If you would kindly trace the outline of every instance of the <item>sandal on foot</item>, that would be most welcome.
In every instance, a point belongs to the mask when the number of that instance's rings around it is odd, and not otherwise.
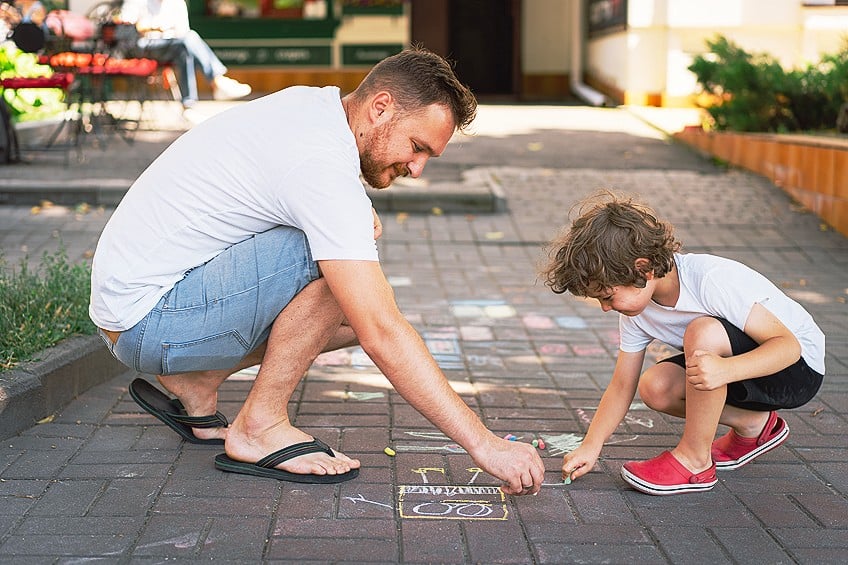
[[[625,463],[621,470],[621,477],[635,489],[648,494],[659,495],[681,494],[711,490],[717,482],[716,473],[716,467],[714,463],[706,470],[699,473],[693,473],[678,461],[670,451],[665,451],[658,456],[646,461],[633,461]]]
[[[215,456],[215,467],[220,470],[228,472],[239,473],[292,482],[324,484],[338,483],[353,479],[359,475],[359,469],[352,469],[346,473],[333,475],[299,474],[290,472],[275,468],[278,465],[296,457],[312,453],[322,452],[335,457],[333,450],[323,442],[317,439],[307,442],[297,443],[272,453],[255,463],[244,462],[233,460],[224,453]]]
[[[732,429],[725,435],[713,441],[711,449],[711,454],[717,468],[721,470],[731,470],[736,469],[750,462],[759,456],[779,446],[788,438],[789,428],[785,421],[772,410],[761,433],[755,438],[742,437]]]
[[[228,427],[228,422],[225,416],[220,412],[207,416],[189,416],[178,399],[172,399],[145,380],[137,377],[129,386],[129,392],[134,401],[146,411],[167,425],[185,440],[193,444],[223,445],[224,440],[219,438],[207,439],[200,439],[194,435],[192,428],[209,428]]]

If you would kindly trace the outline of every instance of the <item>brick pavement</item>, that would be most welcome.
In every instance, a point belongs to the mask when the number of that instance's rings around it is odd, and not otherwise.
[[[297,485],[217,472],[211,464],[216,448],[182,444],[167,428],[140,411],[125,392],[132,372],[89,390],[49,421],[3,442],[0,452],[0,562],[67,563],[89,558],[118,563],[217,560],[236,562],[573,563],[842,563],[848,544],[848,482],[845,477],[848,352],[845,275],[848,253],[845,237],[826,229],[765,180],[743,173],[718,169],[680,146],[669,145],[624,110],[565,108],[514,108],[485,108],[480,137],[459,141],[427,174],[454,183],[463,170],[487,175],[506,195],[508,212],[488,215],[385,214],[381,258],[402,310],[423,336],[454,387],[496,433],[544,439],[548,486],[537,497],[502,497],[488,478],[396,394],[362,351],[356,348],[320,356],[288,406],[294,423],[363,462],[360,478],[337,486]],[[720,473],[718,486],[707,494],[655,498],[629,490],[617,474],[622,461],[650,456],[675,444],[683,423],[635,404],[603,452],[596,470],[568,487],[557,483],[562,454],[582,438],[613,367],[617,337],[617,319],[589,302],[552,293],[533,276],[545,242],[556,232],[575,199],[602,186],[644,193],[660,213],[676,223],[686,250],[711,252],[742,260],[770,277],[809,309],[828,336],[828,376],[819,395],[809,405],[783,413],[793,433],[785,445],[738,470]],[[14,218],[32,232],[25,246],[50,246],[56,237],[36,235],[36,223],[80,242],[73,255],[83,257],[109,209],[63,220],[0,206],[0,219]],[[253,378],[249,369],[223,385],[220,409],[232,419]],[[19,244],[9,235],[16,230],[0,230],[4,250]],[[492,154],[501,149],[510,158],[492,163]],[[382,452],[388,444],[398,452],[392,459]]]

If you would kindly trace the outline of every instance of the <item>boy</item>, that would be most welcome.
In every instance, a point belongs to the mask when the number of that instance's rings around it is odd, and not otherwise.
[[[707,254],[682,254],[671,225],[657,218],[650,208],[605,191],[579,205],[580,217],[551,245],[551,259],[541,272],[552,291],[597,299],[604,311],[619,311],[620,348],[614,372],[581,446],[563,458],[562,477],[578,478],[592,469],[604,444],[626,414],[638,388],[642,401],[654,410],[686,419],[679,445],[650,460],[626,463],[620,472],[625,481],[639,491],[660,496],[710,490],[716,483],[716,469],[734,470],[784,442],[789,435],[788,425],[775,411],[802,406],[816,395],[824,375],[824,335],[807,312],[759,273],[735,261]],[[640,377],[646,346],[655,338],[684,352],[649,367]],[[726,435],[714,440],[719,423],[732,428]]]

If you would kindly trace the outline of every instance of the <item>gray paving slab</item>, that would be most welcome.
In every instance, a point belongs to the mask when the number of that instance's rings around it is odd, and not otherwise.
[[[617,344],[616,319],[587,301],[552,294],[534,275],[546,242],[559,230],[575,200],[603,186],[640,193],[677,226],[685,250],[716,253],[744,261],[771,278],[811,312],[828,336],[827,378],[818,396],[805,407],[782,412],[793,432],[785,445],[738,470],[720,473],[718,486],[707,494],[653,498],[628,489],[618,476],[621,463],[674,446],[683,421],[657,414],[637,402],[608,444],[595,470],[572,485],[545,487],[537,497],[502,497],[488,477],[403,401],[358,347],[320,356],[288,407],[295,423],[364,463],[359,478],[337,486],[297,485],[217,472],[211,464],[217,448],[181,444],[173,433],[137,408],[125,390],[135,373],[127,372],[85,391],[49,421],[0,443],[0,562],[60,563],[90,559],[117,563],[225,560],[233,562],[366,563],[842,563],[848,546],[848,482],[844,479],[848,451],[848,308],[846,300],[848,241],[802,209],[768,181],[740,171],[720,169],[676,143],[627,109],[483,106],[475,137],[457,137],[444,156],[430,164],[420,184],[391,190],[492,186],[504,198],[505,208],[494,213],[385,210],[380,256],[403,312],[422,335],[454,387],[494,431],[545,440],[546,481],[557,484],[562,455],[583,437],[611,374]],[[49,207],[0,206],[0,244],[8,259],[55,248],[63,240],[75,259],[86,260],[112,208],[70,204]],[[233,419],[253,377],[249,370],[222,385],[221,410]],[[119,152],[96,173],[102,178],[130,177],[137,169],[121,160]],[[26,170],[34,184],[40,165],[35,157]],[[394,458],[382,453],[388,444],[398,452]]]

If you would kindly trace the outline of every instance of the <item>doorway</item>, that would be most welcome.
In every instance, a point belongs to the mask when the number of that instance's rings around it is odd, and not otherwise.
[[[469,86],[476,95],[488,99],[512,99],[519,95],[519,79],[520,75],[519,58],[520,0],[412,0],[411,37],[413,43],[418,43],[454,61],[456,72],[461,81]]]

